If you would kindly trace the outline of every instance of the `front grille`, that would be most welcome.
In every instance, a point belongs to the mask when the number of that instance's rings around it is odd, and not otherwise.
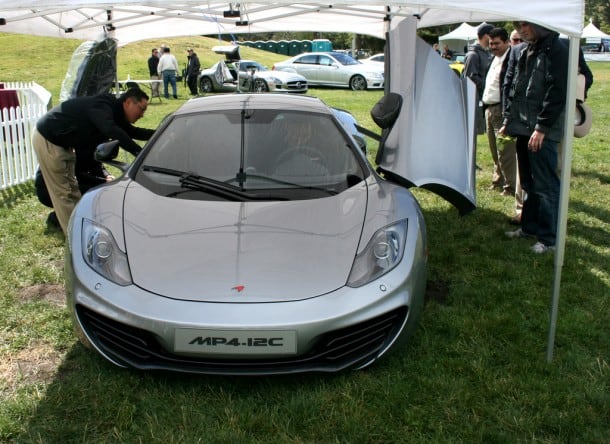
[[[289,82],[286,84],[286,88],[289,89],[299,89],[299,90],[307,87],[307,82],[305,81],[292,81],[294,82]]]
[[[194,373],[217,374],[262,374],[312,372],[334,372],[365,363],[375,357],[399,332],[407,313],[407,308],[400,308],[370,320],[345,328],[330,332],[319,338],[315,347],[306,355],[284,358],[267,358],[255,360],[221,359],[190,357],[170,353],[162,348],[151,332],[126,325],[106,317],[79,304],[76,309],[80,321],[88,336],[107,357],[127,366],[149,370],[167,370]]]

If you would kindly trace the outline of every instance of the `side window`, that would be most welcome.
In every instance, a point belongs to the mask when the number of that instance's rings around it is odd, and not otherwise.
[[[297,58],[294,63],[303,64],[316,64],[316,60],[317,56],[313,55],[306,55],[302,57],[301,56],[298,60]]]
[[[330,57],[324,56],[320,56],[319,64],[325,66],[329,66],[332,64],[332,60]]]

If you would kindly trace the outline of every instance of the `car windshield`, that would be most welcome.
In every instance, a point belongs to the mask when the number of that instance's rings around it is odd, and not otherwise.
[[[341,125],[331,116],[296,111],[260,110],[244,110],[236,109],[175,116],[150,145],[139,165],[135,180],[157,194],[175,198],[220,200],[295,200],[327,197],[341,192],[363,180],[367,173],[352,139],[345,135]]]
[[[332,53],[333,57],[339,62],[343,65],[356,65],[362,62],[360,62],[348,55],[343,53]]]

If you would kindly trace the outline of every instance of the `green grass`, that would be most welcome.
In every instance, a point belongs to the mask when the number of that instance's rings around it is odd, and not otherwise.
[[[429,282],[433,284],[420,327],[408,347],[387,357],[366,371],[329,375],[234,378],[145,373],[115,368],[77,343],[63,300],[63,237],[45,231],[46,208],[37,202],[31,182],[0,193],[0,442],[14,442],[315,443],[482,442],[603,443],[608,441],[610,410],[610,308],[610,168],[607,155],[610,126],[610,63],[591,63],[595,78],[588,102],[594,113],[594,128],[586,138],[575,140],[567,239],[554,361],[547,365],[545,357],[553,271],[553,256],[532,256],[525,241],[504,239],[514,202],[491,191],[491,160],[485,139],[480,137],[476,162],[484,169],[477,173],[478,210],[462,218],[450,205],[425,190],[413,190],[423,207],[429,238]],[[51,90],[56,103],[67,63],[78,42],[0,34],[3,56],[0,80],[34,80]],[[119,77],[146,77],[146,61],[151,47],[168,42],[182,65],[186,59],[182,48],[195,47],[205,67],[218,58],[208,50],[218,41],[194,37],[128,45],[119,49]],[[309,91],[332,105],[350,109],[365,126],[373,128],[368,112],[381,93],[316,88]],[[140,125],[152,127],[187,98],[184,86],[180,100],[151,105]],[[248,48],[242,53],[270,65],[281,57]]]

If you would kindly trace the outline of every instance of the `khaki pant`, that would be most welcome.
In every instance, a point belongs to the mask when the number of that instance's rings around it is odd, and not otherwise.
[[[66,233],[69,219],[76,204],[79,200],[81,196],[75,174],[75,164],[76,158],[74,149],[70,148],[64,148],[53,144],[47,140],[35,129],[32,136],[33,147],[36,153],[41,171],[51,199],[52,204],[64,234]]]
[[[515,142],[499,143],[496,138],[499,129],[503,126],[502,111],[500,104],[488,106],[485,111],[486,115],[487,133],[489,145],[494,165],[494,172],[492,178],[493,183],[503,187],[506,192],[514,193],[516,189],[517,163],[516,150]]]

